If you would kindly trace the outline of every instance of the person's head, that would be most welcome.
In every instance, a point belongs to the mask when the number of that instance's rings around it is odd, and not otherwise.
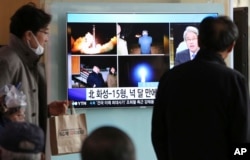
[[[188,49],[192,52],[197,52],[199,48],[198,43],[198,38],[199,32],[197,28],[192,26],[187,26],[183,34],[183,38],[187,45]]]
[[[99,73],[100,71],[100,70],[98,66],[93,66],[93,70],[95,73]]]
[[[142,32],[142,36],[147,36],[148,35],[148,31],[147,30],[143,30]]]
[[[40,44],[42,47],[48,40],[48,26],[51,21],[51,15],[50,15],[46,13],[41,9],[37,8],[34,3],[29,3],[25,5],[24,5],[17,10],[11,18],[10,21],[10,25],[9,30],[10,28],[10,33],[14,34],[17,37],[24,41],[24,43],[28,45],[33,51],[38,53],[40,51],[36,51]],[[42,50],[40,52],[44,50],[40,48],[38,49]]]
[[[199,46],[203,49],[209,50],[215,52],[222,53],[220,52],[224,52],[226,53],[226,57],[232,50],[239,35],[237,26],[236,25],[229,17],[225,16],[220,16],[218,17],[208,17],[204,18],[200,24],[199,29],[199,36],[198,38]],[[223,58],[225,58],[224,55]]]
[[[21,91],[20,91],[13,85],[10,84],[6,85],[1,88],[0,89],[0,115],[10,120],[11,121],[24,121],[25,119],[25,109],[27,105],[26,98],[25,94]]]
[[[109,70],[110,75],[111,74],[115,74],[116,70],[114,67],[111,67]]]
[[[45,139],[43,130],[41,128],[34,124],[26,122],[12,122],[7,124],[4,129],[0,131],[0,157],[4,160],[41,160],[43,156],[43,154]]]
[[[81,156],[83,160],[135,160],[135,150],[134,145],[130,137],[123,131],[115,127],[109,126],[104,126],[99,128],[98,128],[91,133],[85,140],[83,143],[81,151]]]

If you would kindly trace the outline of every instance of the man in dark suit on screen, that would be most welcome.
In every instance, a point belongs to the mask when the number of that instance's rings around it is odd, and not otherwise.
[[[186,47],[188,48],[176,53],[176,55],[174,64],[175,66],[188,61],[192,60],[196,55],[199,50],[198,41],[198,30],[197,28],[192,26],[187,26],[183,34],[184,43],[186,43]]]
[[[87,79],[87,85],[94,88],[95,87],[104,87],[105,83],[102,75],[100,72],[100,71],[99,67],[95,66],[93,66],[93,70],[92,71],[89,75]]]

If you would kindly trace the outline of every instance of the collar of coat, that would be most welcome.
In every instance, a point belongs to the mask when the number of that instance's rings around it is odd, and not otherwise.
[[[219,63],[223,65],[227,65],[226,64],[224,60],[220,54],[212,51],[201,49],[200,49],[195,58],[195,59],[199,59],[202,60],[202,59],[207,61],[211,61]]]
[[[34,67],[38,63],[41,56],[36,55],[21,39],[12,34],[10,36],[10,41],[9,45],[17,54],[22,60],[25,63],[30,67]]]

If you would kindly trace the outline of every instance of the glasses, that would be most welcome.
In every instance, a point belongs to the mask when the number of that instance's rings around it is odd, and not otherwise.
[[[190,39],[186,39],[187,42],[191,42],[192,40],[192,42],[197,40],[197,38],[194,38]]]
[[[49,32],[41,30],[37,31],[43,33],[46,35],[50,34],[49,33]]]

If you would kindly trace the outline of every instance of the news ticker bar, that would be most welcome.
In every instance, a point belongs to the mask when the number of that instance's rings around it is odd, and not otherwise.
[[[131,99],[129,100],[138,99],[155,99],[157,88],[158,87],[131,87],[127,88],[125,87],[123,88],[87,88],[86,91],[86,101],[90,101],[94,100],[98,101],[99,100],[120,100]]]
[[[154,102],[154,100],[152,99],[142,99],[134,100],[129,99],[125,100],[99,100],[81,101],[72,101],[72,106],[77,107],[125,107],[142,106],[140,107],[147,106],[153,106]]]

